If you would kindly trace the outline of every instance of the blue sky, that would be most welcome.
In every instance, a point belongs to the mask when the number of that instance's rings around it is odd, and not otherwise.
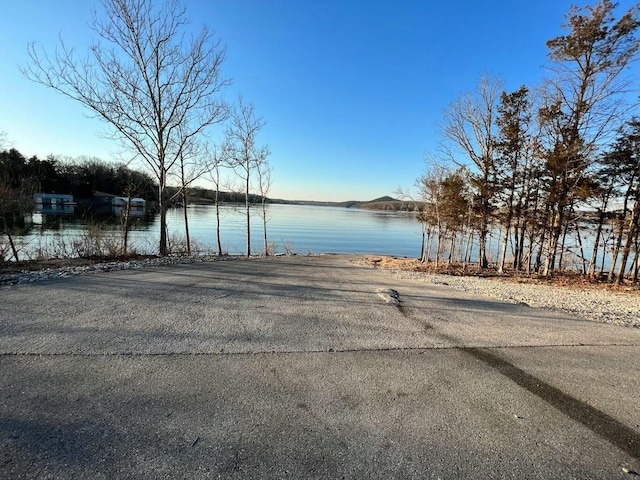
[[[441,140],[438,124],[444,108],[466,90],[472,90],[483,72],[504,78],[506,90],[514,90],[523,84],[533,86],[543,78],[547,51],[545,41],[563,33],[561,27],[571,2],[558,0],[516,1],[469,1],[443,2],[410,0],[185,0],[188,15],[197,30],[206,23],[227,47],[227,57],[222,72],[234,82],[224,95],[231,100],[241,93],[267,123],[258,140],[270,146],[274,183],[270,195],[277,198],[339,201],[353,199],[365,200],[392,194],[399,186],[410,187],[423,170],[425,151],[434,151]],[[118,151],[117,146],[99,136],[105,124],[90,118],[82,106],[24,78],[17,67],[27,63],[27,43],[33,41],[52,52],[60,36],[81,53],[89,43],[91,32],[87,26],[93,2],[72,0],[25,0],[4,4],[0,44],[2,71],[0,78],[0,131],[5,131],[12,145],[26,155],[95,156],[110,161]],[[636,2],[621,1],[618,12],[625,11]]]

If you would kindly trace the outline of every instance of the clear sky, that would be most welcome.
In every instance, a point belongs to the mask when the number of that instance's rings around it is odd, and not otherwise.
[[[524,84],[531,86],[543,79],[547,52],[545,42],[563,33],[561,26],[572,2],[563,0],[457,0],[184,0],[193,28],[207,24],[227,47],[227,59],[222,72],[234,82],[224,95],[231,100],[241,93],[267,123],[258,140],[270,146],[274,184],[269,195],[276,198],[341,201],[350,199],[365,200],[392,194],[399,186],[410,187],[423,171],[425,151],[434,151],[441,139],[438,126],[444,108],[466,90],[472,90],[483,72],[502,77],[509,92]],[[92,33],[87,26],[93,2],[88,0],[21,0],[3,4],[3,26],[0,30],[0,131],[5,131],[12,146],[28,156],[94,156],[111,161],[118,147],[99,136],[105,125],[90,117],[83,107],[55,92],[24,79],[17,67],[27,63],[27,44],[33,40],[52,53],[60,36],[79,52],[85,51]],[[635,1],[621,1],[617,12],[627,11]]]

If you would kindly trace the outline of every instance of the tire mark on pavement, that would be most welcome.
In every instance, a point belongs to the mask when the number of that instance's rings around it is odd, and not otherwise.
[[[457,338],[437,331],[430,331],[430,333],[452,343],[453,348],[457,348],[479,360],[496,370],[501,374],[529,392],[535,395],[570,418],[580,423],[602,438],[636,459],[640,454],[640,436],[636,431],[603,412],[565,393],[559,389],[528,373],[488,350],[496,347],[479,348],[475,347],[464,347]],[[400,308],[400,295],[396,294],[399,301],[398,307],[405,317],[411,318],[407,308]]]
[[[603,412],[563,392],[557,388],[530,374],[485,349],[473,348],[460,348],[460,349],[493,368],[503,375],[531,393],[537,396],[567,416],[585,426],[599,436],[636,459],[640,453],[640,435],[630,428]]]

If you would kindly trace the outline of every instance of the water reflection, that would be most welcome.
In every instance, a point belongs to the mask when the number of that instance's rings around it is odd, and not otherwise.
[[[338,253],[373,253],[403,256],[418,256],[421,242],[420,227],[413,214],[405,212],[373,211],[328,207],[274,204],[268,206],[267,213],[268,240],[275,252],[293,251],[301,254],[329,252]],[[122,222],[119,216],[76,215],[70,216],[46,216],[39,224],[36,217],[30,222],[32,229],[20,238],[23,245],[44,243],[40,236],[49,236],[54,232],[59,235],[78,236],[97,225],[103,229],[117,234],[122,231]],[[246,219],[243,206],[235,204],[225,204],[220,206],[221,240],[223,251],[230,254],[242,254],[246,248]],[[199,248],[217,252],[215,207],[198,205],[188,207],[190,237]],[[159,235],[159,217],[147,215],[131,221],[130,244],[139,251],[151,253],[150,249],[156,248]],[[258,253],[263,251],[262,219],[259,207],[251,210],[252,251]],[[184,236],[184,219],[182,209],[169,209],[167,219],[169,236],[177,241]]]
[[[272,252],[295,252],[300,254],[329,252],[336,253],[367,253],[414,257],[419,257],[422,239],[421,227],[412,212],[371,211],[333,207],[276,204],[268,206],[267,217],[268,241]],[[97,228],[109,234],[116,241],[123,238],[123,218],[114,215],[78,214],[77,210],[73,215],[48,215],[14,219],[11,223],[13,233],[27,257],[30,251],[44,251],[67,240],[90,234]],[[246,219],[243,204],[222,204],[220,210],[222,251],[231,254],[243,254],[246,248]],[[190,237],[194,246],[201,251],[217,252],[216,211],[214,206],[197,205],[188,207]],[[139,253],[157,253],[159,233],[159,217],[148,213],[131,221],[129,245]],[[580,266],[580,251],[589,261],[593,244],[593,228],[582,228],[580,245],[568,237],[564,262],[577,270]],[[172,244],[178,244],[185,236],[183,209],[170,209],[167,216],[169,237]],[[262,219],[259,208],[252,208],[251,215],[252,253],[263,252]],[[492,262],[497,261],[502,232],[498,228],[490,233],[488,240],[488,254]],[[606,251],[597,259],[602,269],[608,268],[610,252]],[[475,246],[472,257],[478,252]]]

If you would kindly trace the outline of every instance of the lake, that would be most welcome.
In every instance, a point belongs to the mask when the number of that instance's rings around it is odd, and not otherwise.
[[[313,253],[374,253],[404,256],[419,256],[422,229],[412,213],[373,211],[332,207],[275,204],[268,207],[267,222],[268,241],[281,253],[286,248],[300,254]],[[233,205],[223,208],[221,216],[221,233],[223,249],[231,254],[243,253],[246,249],[246,218],[243,212]],[[189,208],[190,222],[190,231],[197,241],[211,246],[215,246],[215,207],[194,206]],[[259,213],[259,209],[255,209],[251,219],[252,252],[259,253],[263,251],[262,219]],[[168,219],[169,230],[183,232],[182,211],[172,210]]]
[[[377,211],[317,206],[268,204],[267,225],[268,240],[275,248],[275,253],[288,251],[300,254],[317,253],[370,253],[414,257],[419,256],[421,244],[421,228],[414,214],[405,212]],[[26,253],[44,245],[49,245],[86,234],[88,227],[76,220],[66,220],[52,224],[37,225],[25,236],[17,238]],[[241,205],[221,205],[221,241],[224,252],[230,254],[242,254],[246,252],[246,219]],[[215,207],[195,205],[188,208],[190,236],[193,242],[201,249],[217,252]],[[157,251],[159,232],[159,215],[151,221],[138,223],[130,233],[132,245],[141,253],[152,253]],[[251,210],[252,254],[263,253],[262,220],[259,207]],[[174,241],[184,236],[184,222],[182,209],[169,209],[167,219],[169,235]],[[118,229],[118,225],[104,225],[114,231]]]
[[[379,211],[317,206],[270,204],[268,208],[267,230],[271,253],[317,254],[322,253],[366,253],[419,258],[422,238],[421,227],[411,212]],[[48,217],[40,221],[34,214],[34,223],[27,221],[27,234],[16,238],[22,259],[37,257],[39,252],[46,257],[87,256],[76,246],[92,231],[91,227],[74,217]],[[194,205],[188,208],[192,251],[199,253],[217,253],[215,207]],[[246,220],[241,204],[223,204],[221,208],[221,241],[224,253],[234,255],[246,253]],[[159,234],[159,217],[155,216],[148,221],[137,221],[130,233],[130,247],[143,254],[157,254]],[[174,244],[184,240],[183,209],[169,209],[167,218],[170,242]],[[254,207],[251,219],[252,255],[264,252],[263,242],[261,208]],[[580,269],[579,248],[574,238],[568,238],[565,259],[568,269]],[[112,235],[114,245],[121,241],[121,225],[114,218],[102,224],[102,237]],[[488,254],[490,262],[497,261],[501,235],[500,229],[493,229],[488,238]],[[584,255],[589,259],[593,242],[592,228],[583,228],[582,235]],[[610,259],[608,250],[604,259],[599,259],[608,270]],[[477,261],[477,243],[472,250],[472,258]]]

